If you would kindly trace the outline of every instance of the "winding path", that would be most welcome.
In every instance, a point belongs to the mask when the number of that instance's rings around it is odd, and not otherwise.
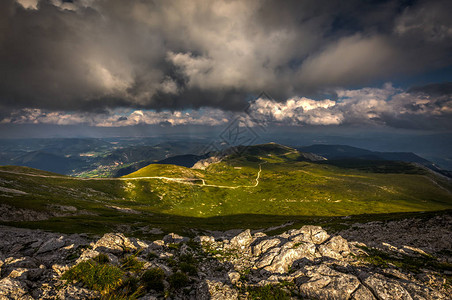
[[[64,179],[75,180],[90,181],[95,180],[108,181],[106,180],[115,181],[127,181],[134,180],[153,179],[157,179],[176,182],[183,184],[195,185],[205,187],[212,187],[232,189],[243,188],[254,188],[258,186],[262,170],[262,164],[266,163],[268,162],[264,162],[259,164],[259,170],[255,179],[256,183],[253,185],[248,185],[228,186],[222,185],[206,184],[205,179],[180,178],[176,178],[161,176],[132,177],[128,178],[83,178],[67,176],[48,175],[25,173],[10,171],[0,170],[0,173],[6,173],[20,175],[35,177],[46,178]],[[195,183],[195,181],[200,181],[201,179],[202,183]]]

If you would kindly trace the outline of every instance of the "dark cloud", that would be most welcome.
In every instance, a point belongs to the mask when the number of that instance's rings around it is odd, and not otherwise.
[[[248,97],[264,90],[281,102],[292,96],[315,95],[329,89],[346,88],[395,78],[398,74],[406,74],[444,67],[452,64],[452,25],[450,1],[258,1],[209,1],[75,0],[71,1],[51,0],[1,0],[0,6],[0,107],[4,110],[31,108],[66,111],[87,111],[106,114],[109,109],[124,107],[180,110],[186,108],[212,107],[229,110],[242,110]]]
[[[408,92],[413,93],[423,93],[434,96],[452,96],[452,82],[446,82],[444,83],[437,83],[420,86],[411,87],[408,91]]]
[[[337,99],[333,100],[329,99],[317,100],[304,97],[292,97],[284,101],[277,101],[264,96],[250,102],[246,112],[232,113],[222,109],[206,108],[195,110],[161,110],[114,109],[101,112],[78,112],[54,111],[28,108],[14,111],[0,120],[0,124],[30,124],[87,125],[101,127],[118,127],[144,125],[177,126],[196,125],[213,127],[226,124],[239,116],[250,127],[259,126],[275,127],[286,126],[357,126],[403,128],[437,130],[452,130],[452,96],[447,94],[434,95],[434,93],[418,92],[410,92],[394,87],[388,83],[381,88],[341,89],[336,90]]]

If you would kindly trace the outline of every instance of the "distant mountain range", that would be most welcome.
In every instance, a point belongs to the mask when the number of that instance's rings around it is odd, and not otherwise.
[[[85,138],[59,138],[57,139],[0,140],[0,165],[12,165],[25,166],[67,175],[89,177],[120,177],[136,171],[150,164],[172,164],[185,167],[192,167],[196,162],[214,154],[202,153],[208,141],[204,140],[174,140],[164,141],[160,139],[144,138],[113,138],[107,139]],[[300,153],[297,159],[308,161],[321,161],[327,159],[343,166],[357,166],[356,160],[362,161],[395,161],[415,163],[446,176],[452,177],[452,173],[441,168],[430,161],[411,152],[380,152],[344,145],[331,145],[320,144],[303,147],[295,147]],[[229,150],[249,156],[264,155],[266,150],[275,151],[275,155],[291,151],[287,146],[273,149],[271,143],[259,148],[239,146]]]
[[[396,161],[414,163],[421,165],[429,169],[449,177],[452,177],[452,172],[442,169],[430,161],[423,158],[411,152],[383,152],[373,151],[346,145],[330,145],[318,144],[304,147],[297,147],[298,150],[304,152],[308,152],[316,154],[326,158],[329,160],[348,160],[352,159],[356,160],[385,161]]]
[[[131,173],[145,166],[171,157],[188,153],[199,153],[206,143],[194,140],[188,141],[172,140],[163,142],[159,139],[145,138],[112,138],[106,139],[84,138],[59,138],[57,139],[34,139],[0,140],[0,165],[13,165],[30,167],[57,173],[75,176],[111,176],[116,177]],[[179,160],[179,164],[184,165],[188,164]]]

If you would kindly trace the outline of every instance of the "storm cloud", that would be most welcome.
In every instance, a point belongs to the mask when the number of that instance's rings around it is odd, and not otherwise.
[[[304,111],[303,120],[295,118],[286,122],[297,124],[338,124],[368,120],[401,126],[411,126],[412,122],[401,117],[395,118],[388,105],[402,110],[411,105],[411,110],[403,116],[437,115],[440,103],[450,110],[450,95],[432,96],[443,101],[429,99],[427,104],[412,96],[421,91],[392,92],[391,105],[378,98],[373,100],[346,93],[353,87],[389,81],[405,74],[417,74],[450,66],[452,62],[452,25],[450,1],[213,1],[72,0],[1,0],[0,5],[0,103],[2,122],[21,122],[55,118],[55,122],[104,124],[114,126],[136,122],[181,122],[187,109],[195,109],[193,119],[208,124],[221,124],[231,111],[241,111],[250,97],[264,90],[274,97],[274,105],[282,105],[288,111],[295,107]],[[338,99],[325,99],[321,97],[326,92],[336,94]],[[264,107],[255,107],[276,120],[278,116],[265,112]]]
[[[163,111],[128,109],[111,109],[102,113],[85,112],[69,113],[62,111],[52,111],[40,109],[22,109],[14,111],[10,116],[1,120],[0,124],[45,124],[68,125],[85,125],[101,127],[113,127],[143,125],[167,125],[171,126],[190,125],[216,126],[225,125],[235,118],[240,118],[248,127],[261,126],[328,126],[332,125],[349,126],[363,126],[420,129],[452,129],[452,97],[444,95],[435,96],[422,92],[409,92],[395,88],[388,83],[380,88],[366,88],[351,90],[336,90],[337,100],[326,99],[316,100],[304,97],[293,97],[282,101],[261,97],[251,102],[246,112],[236,113],[216,108],[205,108],[194,110],[183,110]]]

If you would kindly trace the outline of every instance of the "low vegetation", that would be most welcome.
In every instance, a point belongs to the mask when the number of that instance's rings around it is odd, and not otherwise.
[[[108,263],[100,263],[93,259],[92,260],[81,262],[69,270],[63,275],[62,279],[66,280],[72,283],[80,282],[89,289],[97,291],[104,295],[110,294],[123,284],[124,271],[119,268]]]
[[[431,269],[436,270],[441,272],[445,271],[452,272],[452,263],[442,262],[438,261],[436,258],[430,255],[423,255],[415,256],[403,255],[399,253],[396,255],[373,248],[363,247],[359,247],[362,249],[368,254],[358,257],[363,261],[378,267],[385,268],[389,267],[391,265],[408,272],[417,273],[422,273],[422,269]]]
[[[6,224],[67,232],[104,233],[116,228],[139,237],[153,235],[142,228],[158,227],[167,232],[179,232],[184,228],[218,229],[222,230],[239,227],[258,228],[275,226],[289,221],[313,223],[331,218],[372,213],[376,216],[392,213],[403,213],[452,209],[452,183],[412,164],[385,162],[342,165],[334,165],[327,161],[319,162],[305,161],[300,153],[287,147],[275,145],[263,145],[247,148],[242,155],[234,154],[218,163],[212,164],[204,171],[171,165],[151,165],[120,179],[84,179],[60,176],[56,174],[20,167],[0,167],[1,187],[17,191],[0,193],[1,203],[19,209],[33,210],[46,216],[40,221],[19,219],[15,222],[2,222]],[[178,182],[156,178],[145,178],[157,176],[182,179]],[[259,179],[259,184],[255,187],[259,167],[262,168]],[[70,207],[71,211],[59,211],[57,207]],[[33,174],[37,176],[22,175],[15,173]]]
[[[162,269],[158,268],[153,268],[148,270],[147,270],[143,273],[141,277],[141,281],[143,282],[144,286],[147,290],[154,290],[159,292],[164,290],[164,282],[165,275]]]
[[[256,300],[287,300],[292,299],[290,292],[284,289],[282,285],[271,285],[270,284],[263,286],[247,287],[247,291],[249,296],[249,299]]]

